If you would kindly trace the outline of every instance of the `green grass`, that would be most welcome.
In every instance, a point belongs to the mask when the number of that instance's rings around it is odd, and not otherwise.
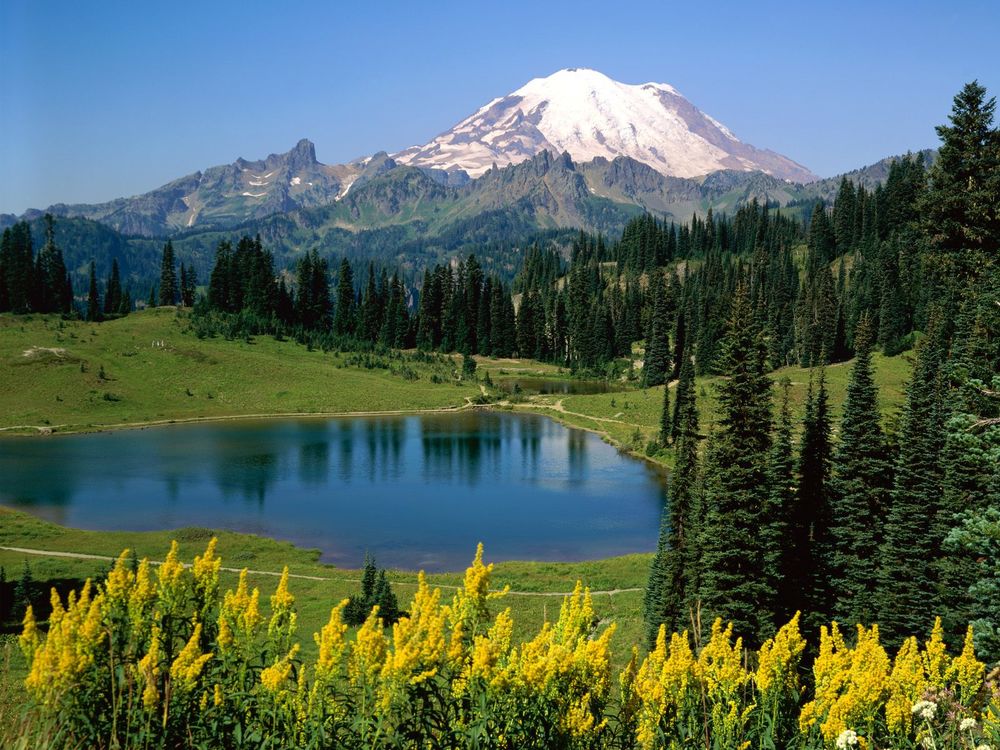
[[[50,427],[57,431],[76,431],[188,418],[221,418],[248,414],[335,413],[428,409],[460,406],[480,391],[475,384],[455,379],[460,364],[448,357],[436,357],[433,362],[417,362],[412,358],[395,361],[397,375],[386,370],[344,366],[349,356],[308,350],[305,346],[260,335],[249,342],[216,338],[200,340],[188,331],[187,313],[168,308],[158,308],[100,324],[61,320],[50,316],[17,317],[0,314],[0,429],[22,426]],[[409,381],[398,373],[404,364],[419,376]],[[430,382],[436,374],[444,383]]]
[[[638,452],[644,451],[646,444],[657,438],[663,400],[663,386],[609,394],[534,397],[529,403],[516,405],[515,408],[541,412],[570,425],[598,432],[617,445]],[[905,385],[912,371],[911,352],[889,358],[876,353],[873,361],[885,426],[890,432],[895,430],[898,411],[903,402]],[[810,370],[800,367],[785,367],[770,374],[775,383],[786,376],[791,381],[790,396],[794,423],[799,422],[804,412]],[[827,385],[835,435],[840,418],[852,362],[827,366]],[[708,432],[717,415],[716,388],[721,379],[717,377],[699,377],[696,382],[700,422],[703,432]],[[657,462],[670,465],[669,451],[651,457]],[[637,444],[634,440],[637,429],[641,438]],[[774,392],[776,401],[780,390],[775,386]]]

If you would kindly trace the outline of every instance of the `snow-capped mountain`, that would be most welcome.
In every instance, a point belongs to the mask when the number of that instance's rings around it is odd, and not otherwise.
[[[721,170],[761,171],[784,180],[803,183],[818,179],[807,168],[777,153],[743,143],[722,124],[699,110],[670,85],[663,83],[626,84],[615,81],[596,70],[574,68],[561,70],[545,78],[536,78],[509,95],[494,100],[424,146],[414,146],[392,156],[398,163],[455,171],[462,170],[477,178],[495,164],[500,167],[521,162],[546,149],[558,154],[568,152],[576,162],[625,156],[644,163],[666,176],[693,177]]]

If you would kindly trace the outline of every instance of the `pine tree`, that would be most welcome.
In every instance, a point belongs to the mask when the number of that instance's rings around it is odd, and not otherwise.
[[[834,566],[831,583],[835,619],[846,624],[874,622],[876,614],[875,585],[877,578],[877,550],[882,542],[883,526],[891,478],[891,466],[880,421],[877,387],[874,382],[872,364],[872,327],[870,319],[864,318],[855,335],[856,358],[850,375],[838,442],[832,462],[831,490],[833,559]]]
[[[17,621],[22,621],[28,606],[32,603],[31,599],[33,592],[33,577],[29,563],[25,560],[23,564],[22,574],[18,581],[15,585],[12,596],[12,610],[13,618]]]
[[[704,502],[704,526],[702,533],[701,599],[710,621],[716,617],[733,622],[736,630],[752,644],[773,628],[773,613],[767,608],[776,596],[764,576],[764,564],[760,538],[766,524],[774,521],[764,515],[768,500],[767,461],[771,443],[771,382],[765,374],[766,344],[754,322],[748,289],[742,283],[736,290],[723,351],[725,370],[729,376],[717,387],[721,426],[713,439],[706,457],[706,480]]]
[[[767,504],[763,512],[764,523],[761,528],[761,540],[763,563],[763,573],[767,587],[774,595],[774,599],[766,605],[775,614],[775,623],[787,622],[796,610],[788,611],[781,596],[784,573],[787,567],[784,560],[789,551],[787,546],[788,538],[788,518],[794,506],[794,465],[792,447],[792,425],[789,396],[791,381],[786,377],[780,381],[781,395],[781,404],[768,463],[768,482],[769,488]]]
[[[692,398],[681,403],[675,439],[675,466],[670,478],[668,499],[663,511],[656,555],[651,565],[644,606],[647,640],[651,645],[661,624],[671,631],[684,627],[688,620],[688,609],[696,607],[700,577],[700,499],[698,455],[699,432],[697,406],[692,393]]]
[[[656,386],[666,383],[670,372],[670,355],[669,332],[672,325],[669,312],[668,293],[665,286],[662,271],[658,269],[653,274],[654,279],[652,283],[654,299],[654,307],[643,365],[643,376],[646,386]]]
[[[104,300],[104,311],[105,315],[116,315],[121,313],[122,301],[122,289],[120,277],[120,272],[117,258],[112,259],[112,268],[106,284]]]
[[[658,438],[661,445],[667,445],[672,431],[672,422],[670,404],[670,390],[669,385],[665,383],[663,386],[663,397],[660,421],[660,429]]]
[[[193,307],[195,302],[196,289],[198,284],[196,271],[192,263],[187,269],[184,279],[185,283],[182,284],[181,291],[182,304],[186,307]]]
[[[942,511],[940,505],[943,488],[941,456],[945,419],[942,398],[944,385],[941,376],[944,352],[940,320],[935,316],[930,330],[919,347],[902,417],[894,484],[886,517],[884,540],[880,548],[877,607],[879,624],[887,643],[899,645],[909,635],[926,632],[931,624],[931,613],[939,614],[933,567],[935,560],[940,559],[944,540],[944,529],[934,529],[937,517]]]
[[[934,270],[948,287],[976,279],[996,261],[1000,240],[1000,132],[992,126],[996,105],[995,98],[986,99],[986,89],[975,80],[965,85],[954,100],[949,126],[945,125],[935,128],[942,142],[929,175],[929,187],[920,204],[924,230],[931,240],[934,252],[931,256]]]
[[[39,252],[33,277],[35,283],[33,308],[39,312],[52,312],[69,313],[72,308],[72,294],[68,279],[68,275],[61,251],[55,242],[54,220],[51,214],[45,214],[46,238],[45,244]]]
[[[175,266],[174,252],[172,243],[169,239],[164,246],[162,254],[158,301],[160,306],[170,306],[176,304],[178,296],[177,277]]]
[[[334,320],[334,332],[339,335],[347,337],[353,335],[356,321],[355,306],[355,298],[352,269],[346,257],[341,261],[337,291],[337,299]]]
[[[644,620],[646,627],[646,643],[651,649],[655,643],[659,627],[671,618],[671,611],[676,602],[672,600],[667,581],[667,572],[670,565],[670,557],[677,552],[671,546],[670,512],[666,502],[661,510],[657,547],[651,564],[644,595]]]
[[[151,308],[155,307],[158,299],[157,292],[157,288],[155,284],[152,284],[150,287],[149,293],[147,301],[147,307]]]
[[[87,320],[93,322],[98,321],[102,319],[102,309],[97,284],[96,269],[94,261],[92,260],[89,267],[89,285],[87,309]]]
[[[689,354],[685,352],[682,356],[678,382],[676,392],[673,416],[671,426],[671,440],[676,442],[680,432],[683,428],[682,423],[684,412],[687,404],[695,401],[695,378],[694,367]]]
[[[831,512],[829,494],[830,467],[832,450],[830,434],[831,426],[824,368],[820,368],[816,377],[811,373],[799,446],[798,465],[798,480],[792,506],[787,513],[786,545],[782,557],[782,585],[779,591],[785,614],[802,611],[804,626],[811,632],[816,632],[820,626],[828,624],[832,610],[829,600],[829,580],[832,549],[830,542]]]

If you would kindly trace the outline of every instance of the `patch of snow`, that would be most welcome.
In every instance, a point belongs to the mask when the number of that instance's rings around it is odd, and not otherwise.
[[[244,196],[258,198],[267,196],[267,191],[260,193],[243,192],[242,195]]]
[[[301,181],[300,177],[297,176],[292,178],[289,182],[290,186],[296,186],[300,185]]]
[[[336,196],[334,200],[339,200],[346,196],[351,187],[354,183],[356,179],[356,176],[344,182],[340,190]]]

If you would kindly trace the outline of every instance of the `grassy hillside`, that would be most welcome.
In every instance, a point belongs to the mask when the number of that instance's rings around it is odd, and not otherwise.
[[[663,386],[609,394],[536,397],[514,408],[544,413],[567,424],[600,433],[616,444],[641,453],[649,442],[657,438],[663,401]],[[898,411],[903,401],[905,384],[910,376],[912,365],[910,354],[906,353],[895,357],[885,357],[876,353],[873,360],[885,426],[890,432],[894,431]],[[827,385],[835,436],[841,414],[851,367],[851,362],[832,365],[827,368]],[[770,374],[775,382],[787,377],[791,381],[790,394],[794,424],[803,416],[810,374],[807,368],[787,367]],[[699,377],[696,384],[700,421],[703,434],[707,434],[716,416],[716,388],[720,377]],[[665,452],[650,457],[661,463],[669,463],[670,457]],[[780,391],[775,387],[775,415]]]
[[[94,429],[169,420],[254,414],[361,412],[458,407],[480,391],[475,384],[456,380],[458,364],[449,357],[418,358],[402,355],[369,358],[313,351],[295,343],[262,336],[251,341],[201,340],[188,331],[187,312],[161,307],[100,324],[65,321],[50,316],[18,317],[0,314],[0,427],[33,432],[39,427],[61,431]]]

